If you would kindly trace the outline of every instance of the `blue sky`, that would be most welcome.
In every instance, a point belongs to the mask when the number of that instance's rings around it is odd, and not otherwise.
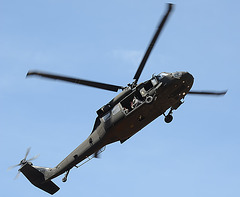
[[[8,167],[20,162],[28,147],[32,147],[29,157],[40,154],[39,158],[32,163],[39,166],[54,167],[90,134],[96,115],[96,111],[114,97],[115,93],[78,85],[35,78],[24,79],[28,70],[35,69],[124,86],[131,82],[142,57],[159,21],[166,9],[165,1],[150,0],[146,1],[129,0],[113,1],[106,0],[98,1],[30,0],[12,1],[0,0],[0,7],[0,145],[1,163],[0,167],[1,175],[0,183],[2,196],[50,196],[31,185],[25,177],[21,175],[18,180],[14,180],[17,170],[6,171]],[[195,77],[194,90],[229,90],[226,96],[220,97],[187,96],[184,103],[174,114],[174,121],[170,124],[165,124],[161,116],[122,145],[117,143],[108,146],[100,159],[95,159],[80,168],[71,170],[67,183],[61,183],[62,176],[53,180],[62,189],[54,196],[85,196],[112,197],[133,196],[196,197],[229,196],[234,197],[240,195],[240,163],[239,104],[240,24],[239,1],[235,0],[224,1],[208,0],[196,1],[182,0],[172,2],[176,4],[174,11],[168,21],[153,51],[141,76],[140,81],[148,80],[153,73],[181,71],[189,71]]]

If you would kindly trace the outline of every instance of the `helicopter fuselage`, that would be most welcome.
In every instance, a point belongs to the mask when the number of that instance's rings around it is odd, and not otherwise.
[[[45,176],[46,179],[49,180],[58,176],[66,171],[68,171],[73,167],[93,154],[98,152],[101,148],[109,144],[119,141],[122,143],[124,142],[151,122],[169,109],[175,110],[182,104],[182,100],[192,87],[193,81],[192,75],[186,72],[176,72],[174,73],[161,73],[160,75],[154,76],[149,80],[136,86],[135,88],[126,88],[117,96],[106,105],[99,110],[98,111],[98,116],[96,119],[93,131],[85,141],[81,144],[61,162],[54,168],[51,168]],[[102,110],[104,109],[109,109],[106,111]]]

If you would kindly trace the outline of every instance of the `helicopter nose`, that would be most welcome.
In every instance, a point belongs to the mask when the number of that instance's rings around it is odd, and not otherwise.
[[[189,86],[191,87],[193,85],[194,79],[194,78],[190,73],[186,72],[182,72],[182,76],[181,79],[183,82],[184,83],[185,83]]]
[[[183,98],[190,90],[193,84],[194,79],[192,75],[190,73],[186,72],[174,72],[176,73],[172,73],[172,77],[174,78],[172,82],[173,82],[174,86],[172,96],[181,96],[177,98]]]
[[[192,86],[194,79],[192,75],[190,73],[186,72],[175,72],[173,73],[172,74],[173,78],[174,78],[183,82],[184,83],[185,83],[190,86]]]

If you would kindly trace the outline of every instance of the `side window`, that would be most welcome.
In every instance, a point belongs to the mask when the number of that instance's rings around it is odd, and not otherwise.
[[[146,91],[150,90],[153,86],[152,82],[151,81],[150,79],[148,82],[147,80],[147,82],[144,86],[144,87]]]
[[[141,96],[144,97],[146,96],[149,90],[153,88],[153,85],[154,87],[157,83],[157,81],[154,77],[154,79],[147,81],[146,81],[140,89],[139,91]]]
[[[102,117],[103,121],[106,122],[110,117],[110,112],[107,113],[107,114]]]
[[[114,106],[113,110],[112,108],[112,113],[113,115],[117,114],[120,110],[120,107],[118,103],[116,106]]]
[[[145,97],[147,94],[147,92],[144,87],[140,89],[140,93],[142,97]]]
[[[132,94],[127,97],[123,100],[121,102],[122,107],[125,114],[127,114],[139,107],[144,101],[143,95],[137,90],[138,91],[136,91]],[[139,90],[141,91],[141,90],[145,91],[143,86],[143,88]]]

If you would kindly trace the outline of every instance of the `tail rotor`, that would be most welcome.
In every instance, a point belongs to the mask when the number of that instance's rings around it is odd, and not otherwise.
[[[40,155],[37,155],[29,159],[27,159],[28,156],[31,149],[30,147],[29,147],[26,152],[25,156],[20,162],[20,163],[9,167],[8,170],[10,170],[16,167],[21,166],[21,167],[27,163],[31,165],[33,164],[29,161],[32,161],[38,158]],[[18,178],[20,174],[20,170],[18,170],[18,172],[15,178],[16,179]]]

